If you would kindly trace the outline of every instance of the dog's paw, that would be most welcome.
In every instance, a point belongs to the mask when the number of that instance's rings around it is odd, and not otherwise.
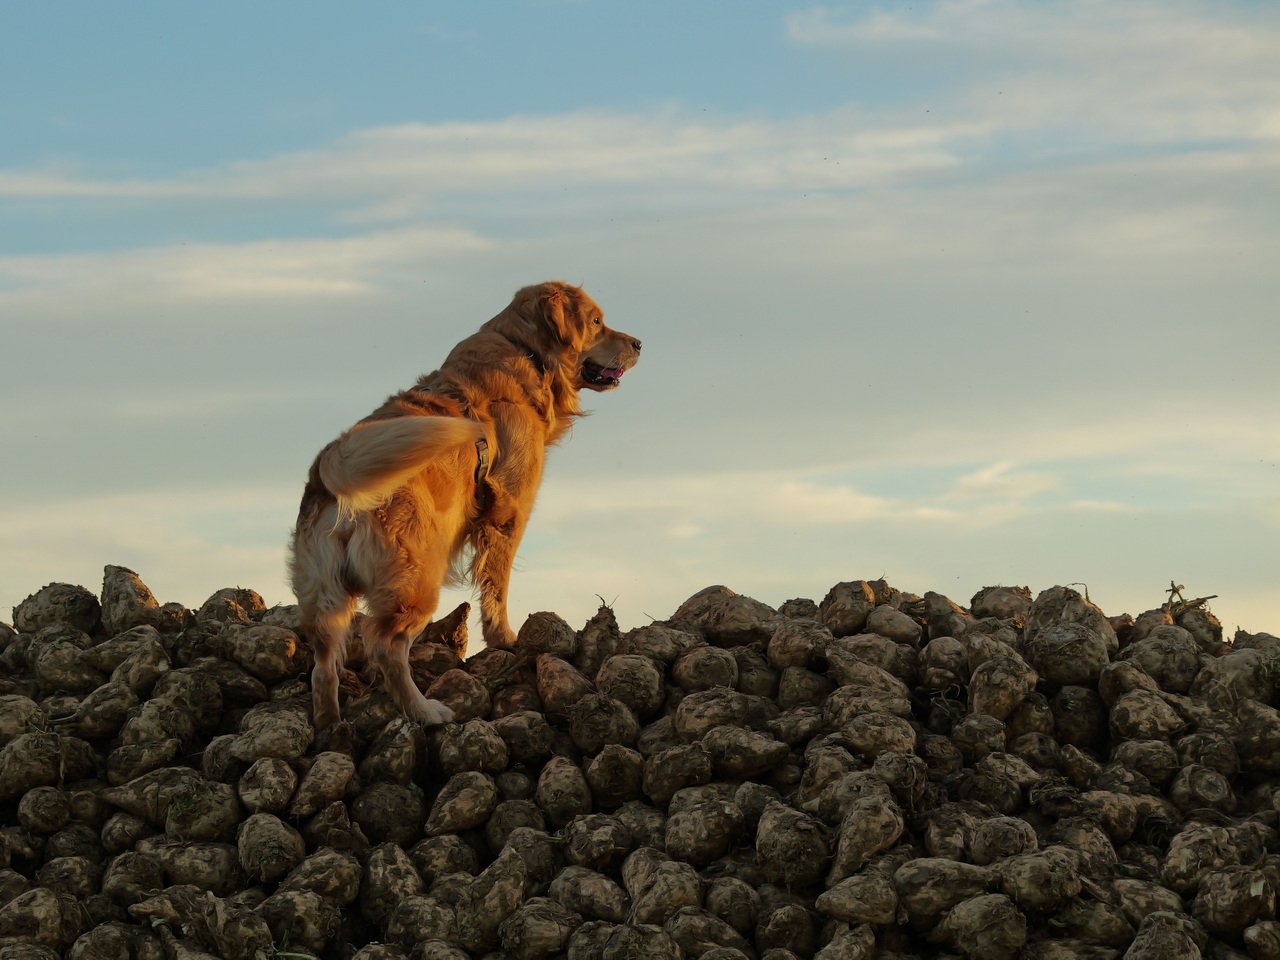
[[[332,705],[326,700],[322,703],[318,702],[313,710],[313,728],[319,733],[328,729],[340,722],[340,714],[335,697]]]
[[[437,700],[424,700],[419,715],[414,718],[426,725],[439,725],[454,722],[454,713],[452,709]]]
[[[482,634],[486,648],[503,650],[513,652],[517,643],[517,635],[506,623],[492,622],[482,626]]]

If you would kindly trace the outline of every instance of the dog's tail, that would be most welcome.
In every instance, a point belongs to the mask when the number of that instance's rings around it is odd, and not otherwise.
[[[484,436],[482,424],[468,419],[444,417],[409,416],[368,422],[356,426],[328,446],[319,456],[318,469],[321,482],[337,498],[340,515],[349,515],[377,507],[430,461],[453,453]]]

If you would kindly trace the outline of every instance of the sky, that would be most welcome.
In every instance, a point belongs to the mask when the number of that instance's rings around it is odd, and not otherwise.
[[[719,583],[775,606],[848,580],[882,578],[903,591],[938,591],[965,605],[981,586],[1074,584],[1111,616],[1160,606],[1172,581],[1209,603],[1227,630],[1280,631],[1280,5],[1236,0],[951,0],[817,5],[776,0],[474,0],[434,3],[18,3],[0,7],[0,615],[50,581],[100,588],[104,564],[132,567],[160,599],[198,606],[218,588],[239,585],[286,604],[285,547],[309,464],[321,446],[428,370],[529,283],[555,278],[585,285],[612,325],[644,340],[643,359],[552,454],[512,585],[511,621],[551,609],[579,627],[605,599],[625,630],[667,616],[702,587]],[[447,593],[441,612],[470,596]]]

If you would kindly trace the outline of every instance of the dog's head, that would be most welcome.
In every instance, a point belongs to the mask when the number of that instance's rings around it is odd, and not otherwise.
[[[641,342],[630,335],[611,329],[604,324],[602,309],[579,287],[558,281],[550,281],[521,289],[508,309],[514,318],[519,342],[525,342],[547,369],[557,368],[576,388],[604,391],[617,387],[623,373],[635,365],[639,357]]]

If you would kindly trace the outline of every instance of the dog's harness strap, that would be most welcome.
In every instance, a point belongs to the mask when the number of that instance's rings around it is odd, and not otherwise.
[[[490,458],[487,440],[483,437],[476,440],[477,464],[474,476],[475,482],[475,496],[482,510],[487,504],[487,491],[486,480],[490,464]]]

